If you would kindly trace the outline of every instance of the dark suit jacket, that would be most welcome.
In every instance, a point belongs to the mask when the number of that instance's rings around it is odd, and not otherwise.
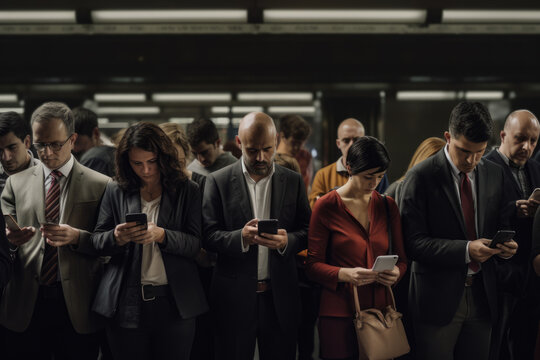
[[[464,290],[464,285],[468,267],[465,262],[466,248],[466,231],[459,198],[452,178],[450,165],[442,148],[437,154],[414,167],[408,173],[402,190],[401,213],[407,254],[412,261],[409,300],[413,317],[417,320],[435,325],[444,325],[449,323],[455,314]],[[500,215],[503,204],[502,192],[504,185],[503,171],[498,165],[483,159],[476,168],[476,184],[478,234],[480,238],[492,238],[499,228],[502,220]],[[492,323],[497,320],[497,288],[496,269],[497,257],[495,256],[482,264],[481,274],[490,308]]]
[[[242,170],[242,163],[239,161],[211,174],[207,178],[203,202],[203,217],[205,233],[205,249],[219,253],[211,287],[211,307],[216,311],[218,322],[238,327],[243,327],[252,322],[256,312],[256,302],[258,247],[252,245],[246,253],[242,253],[241,232],[245,224],[254,217],[246,182]],[[300,308],[299,293],[295,255],[299,251],[306,248],[307,240],[307,233],[311,211],[309,206],[303,181],[301,175],[276,164],[272,182],[271,206],[270,217],[279,220],[279,228],[286,229],[288,234],[288,245],[283,255],[274,250],[269,250],[269,272],[271,279],[273,299],[279,323],[283,330],[295,338],[299,321]]]
[[[106,190],[95,231],[91,238],[94,245],[102,255],[108,255],[112,257],[105,269],[105,273],[99,287],[93,307],[94,311],[106,317],[118,316],[114,319],[122,327],[138,327],[141,299],[141,284],[140,279],[142,246],[131,243],[121,246],[117,246],[113,235],[115,226],[125,222],[126,213],[136,213],[141,212],[140,191],[130,192],[122,190],[117,183],[110,183]],[[201,220],[201,196],[197,185],[187,179],[177,189],[176,193],[164,191],[161,200],[157,225],[165,229],[165,242],[159,244],[169,285],[181,318],[191,318],[208,310],[207,303],[202,289],[194,259],[200,250]]]
[[[504,161],[498,151],[494,149],[484,158],[494,162],[503,168],[506,180],[506,185],[504,189],[504,193],[507,203],[505,211],[509,218],[512,229],[516,231],[515,241],[519,243],[519,248],[518,253],[511,259],[517,264],[524,266],[528,265],[530,261],[531,249],[532,229],[534,216],[525,218],[518,218],[517,215],[515,203],[518,200],[523,199],[519,186],[509,166]],[[530,158],[525,165],[525,169],[531,189],[531,191],[540,186],[540,163]]]

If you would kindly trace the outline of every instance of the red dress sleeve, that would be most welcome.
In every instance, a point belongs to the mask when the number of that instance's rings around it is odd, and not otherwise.
[[[338,275],[340,267],[330,265],[326,263],[327,259],[327,253],[331,236],[331,232],[326,221],[328,216],[331,216],[330,211],[332,207],[329,196],[327,195],[318,200],[315,204],[310,221],[308,236],[308,255],[305,270],[308,277],[312,280],[335,292],[338,284]]]

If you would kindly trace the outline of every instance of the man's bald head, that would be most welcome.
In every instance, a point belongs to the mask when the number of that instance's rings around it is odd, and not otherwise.
[[[510,160],[520,166],[524,165],[532,155],[536,146],[540,132],[540,124],[536,117],[532,112],[523,109],[514,111],[508,115],[503,129],[500,134],[501,138],[501,144],[499,151],[505,155]]]
[[[341,122],[338,128],[337,135],[336,144],[343,156],[342,161],[345,165],[345,161],[348,150],[354,141],[359,138],[365,136],[365,131],[364,127],[362,123],[356,119],[352,118],[347,118]]]
[[[239,125],[238,133],[238,137],[242,140],[246,136],[256,136],[258,137],[266,135],[267,133],[275,136],[277,132],[273,119],[268,115],[264,113],[260,112],[252,112],[243,117]]]
[[[273,163],[277,144],[277,131],[273,119],[265,113],[259,112],[254,112],[246,115],[240,123],[236,141],[242,152],[242,159],[251,177],[257,181],[269,175],[273,167]]]

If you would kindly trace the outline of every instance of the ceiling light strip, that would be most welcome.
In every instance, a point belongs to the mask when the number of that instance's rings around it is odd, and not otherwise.
[[[451,24],[470,23],[474,24],[487,23],[514,23],[518,24],[527,23],[540,23],[540,11],[536,10],[443,10],[442,23]]]
[[[327,9],[315,9],[311,10],[305,9],[298,10],[280,9],[267,9],[263,11],[264,23],[278,23],[282,22],[297,23],[341,22],[376,23],[424,23],[427,15],[427,10],[378,10],[372,9],[368,10],[348,9],[335,10]]]
[[[60,23],[65,24],[67,23],[72,24],[76,24],[76,15],[74,10],[64,11],[48,11],[37,10],[33,11],[0,11],[0,23],[20,24],[23,23],[51,23],[58,24]]]
[[[247,10],[226,10],[228,9],[221,10],[217,9],[213,10],[184,10],[165,9],[161,10],[95,10],[91,12],[93,23],[174,23],[178,22],[185,23],[211,22],[230,23],[243,23],[247,22]]]

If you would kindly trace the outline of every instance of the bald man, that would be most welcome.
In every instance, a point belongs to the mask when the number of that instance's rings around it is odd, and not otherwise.
[[[208,175],[203,200],[203,224],[205,232],[205,244],[206,250],[219,253],[210,292],[210,304],[216,320],[216,359],[253,359],[256,339],[258,346],[260,359],[296,359],[296,341],[300,312],[299,292],[295,256],[298,251],[306,247],[309,221],[311,214],[302,177],[298,174],[274,163],[277,142],[276,129],[272,118],[263,113],[250,113],[241,120],[236,141],[243,153],[240,161]],[[277,234],[259,233],[259,221],[277,218]]]
[[[508,115],[503,129],[500,134],[501,144],[499,148],[492,151],[485,157],[503,167],[506,183],[504,193],[508,200],[507,212],[511,221],[511,225],[516,234],[514,238],[519,245],[519,252],[512,258],[511,279],[512,288],[507,288],[507,293],[502,295],[501,321],[494,331],[493,336],[499,336],[501,344],[501,358],[520,359],[532,359],[533,357],[539,318],[538,313],[539,286],[538,281],[533,275],[530,259],[531,255],[531,243],[533,219],[540,202],[529,198],[534,189],[540,186],[540,164],[531,158],[537,143],[540,133],[540,125],[535,115],[527,110],[517,110]]]
[[[330,191],[343,185],[348,181],[349,176],[346,167],[346,158],[348,150],[355,140],[365,135],[365,130],[363,124],[355,118],[347,118],[340,123],[337,132],[336,144],[342,155],[337,161],[319,170],[316,174],[313,181],[311,191],[309,195],[309,203],[312,208],[316,200]],[[379,193],[383,193],[389,185],[386,174],[379,184],[376,189]]]

